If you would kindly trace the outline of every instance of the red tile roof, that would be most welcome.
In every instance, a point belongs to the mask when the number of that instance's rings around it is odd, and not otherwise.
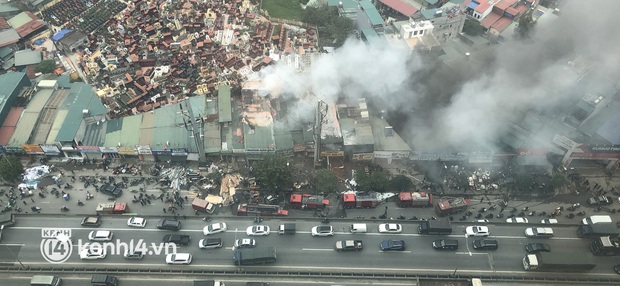
[[[529,9],[526,5],[522,4],[520,4],[515,7],[515,8],[518,12],[519,10],[520,15],[522,15]]]
[[[511,24],[512,24],[512,20],[510,18],[506,17],[502,17],[492,25],[492,28],[496,30],[501,33],[503,31]]]
[[[29,16],[32,20],[23,25],[19,27],[14,27],[19,35],[22,37],[25,37],[35,31],[45,26],[41,20],[35,15],[31,12],[29,11],[24,12]]]
[[[507,9],[508,7],[512,7],[514,4],[518,2],[518,0],[503,0],[494,6],[497,8],[498,8],[503,11]]]
[[[499,15],[495,13],[491,13],[485,17],[480,23],[484,28],[488,29],[496,22],[501,18],[501,15]]]
[[[0,18],[0,30],[2,30],[6,29],[11,28],[10,24],[7,22],[5,18],[1,17]]]
[[[507,13],[511,15],[516,16],[520,15],[520,14],[519,10],[516,9],[512,7],[508,7],[506,10]]]
[[[409,17],[418,11],[416,8],[400,0],[380,0],[380,2],[391,8],[404,15]]]

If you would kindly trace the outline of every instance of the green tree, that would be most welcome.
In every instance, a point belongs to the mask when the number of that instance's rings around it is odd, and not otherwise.
[[[397,175],[390,180],[389,184],[391,189],[397,192],[410,191],[414,186],[411,180],[407,177],[403,175]]]
[[[482,27],[479,22],[472,18],[467,17],[464,23],[463,30],[463,32],[469,35],[474,36],[479,35],[482,31]]]
[[[387,191],[387,187],[389,183],[389,178],[386,173],[382,172],[373,172],[372,174],[368,175],[363,172],[357,172],[355,176],[355,180],[358,185],[359,190],[366,192],[383,192]]]
[[[291,167],[288,166],[286,157],[271,155],[269,156],[264,156],[261,161],[257,162],[254,167],[254,172],[257,183],[262,188],[280,192],[281,191],[287,191],[291,189],[292,183],[292,176]]]
[[[14,182],[20,179],[20,177],[23,172],[23,166],[21,162],[18,157],[12,156],[3,156],[0,160],[0,177],[4,180],[10,182]]]
[[[336,191],[338,187],[338,178],[335,172],[331,170],[325,169],[321,169],[316,172],[315,181],[316,190],[321,193],[327,194]]]
[[[55,70],[56,66],[56,64],[54,60],[44,60],[40,62],[37,67],[37,71],[42,73],[44,74],[51,73]]]
[[[533,20],[532,15],[532,11],[534,10],[529,9],[525,14],[520,17],[518,24],[517,30],[517,34],[520,38],[525,39],[530,37],[535,23]]]
[[[316,7],[309,6],[303,11],[302,21],[315,26],[319,29],[321,39],[327,39],[327,42],[336,47],[342,46],[353,30],[353,21],[346,17],[340,16],[337,9],[333,7],[329,7],[326,5],[320,5]]]

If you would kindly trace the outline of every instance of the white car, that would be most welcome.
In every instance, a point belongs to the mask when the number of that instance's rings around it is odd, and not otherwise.
[[[190,264],[192,260],[192,255],[189,253],[175,253],[173,254],[168,254],[166,257],[166,263],[169,264]]]
[[[314,226],[311,230],[311,235],[314,236],[323,236],[321,237],[328,236],[333,236],[334,234],[333,227],[329,225],[321,225],[317,226]]]
[[[558,222],[558,220],[556,219],[543,219],[542,221],[541,219],[541,224],[557,224]]]
[[[398,224],[390,223],[386,223],[384,224],[380,224],[379,227],[379,233],[401,233],[402,231],[402,225]]]
[[[528,219],[527,218],[519,217],[515,217],[513,218],[509,218],[505,221],[508,223],[528,223]]]
[[[270,227],[265,225],[254,225],[256,226],[251,226],[247,228],[246,233],[249,236],[265,236],[270,234]]]
[[[111,241],[113,237],[113,233],[110,231],[101,230],[99,231],[92,231],[90,232],[88,237],[90,241],[101,241],[105,242],[106,241]]]
[[[104,248],[102,247],[97,248],[93,247],[87,247],[80,252],[80,259],[88,260],[99,259],[103,259],[106,257],[106,253]]]
[[[527,228],[525,231],[525,236],[528,237],[538,237],[545,238],[552,237],[553,235],[553,230],[550,228],[538,227],[536,228]]]
[[[244,239],[239,239],[235,240],[234,247],[233,247],[234,249],[247,248],[254,248],[256,245],[256,241],[253,239],[246,238]]]
[[[216,223],[207,226],[203,228],[203,234],[205,235],[209,235],[224,232],[227,230],[227,226],[226,223]]]
[[[128,220],[127,225],[133,227],[144,228],[146,224],[146,219],[141,217],[132,217]]]
[[[486,226],[470,226],[466,228],[466,235],[469,236],[482,236],[484,237],[489,236],[490,232],[489,233],[489,228]]]

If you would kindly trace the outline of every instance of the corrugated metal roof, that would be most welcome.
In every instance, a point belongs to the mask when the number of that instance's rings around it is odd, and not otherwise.
[[[0,32],[0,47],[6,46],[19,41],[20,37],[16,30],[11,28],[12,29],[8,29],[1,31]]]
[[[218,92],[218,110],[219,110],[218,114],[220,123],[232,121],[231,96],[231,87],[227,85],[219,85]]]
[[[32,18],[25,12],[23,12],[9,19],[8,21],[11,26],[16,29],[26,24],[32,20]]]
[[[27,49],[29,50],[24,50],[16,51],[14,56],[15,60],[15,66],[24,66],[28,65],[37,64],[41,62],[42,60],[42,55],[40,51],[32,50]]]
[[[23,80],[23,78],[27,77],[26,73],[18,72],[9,72],[0,76],[0,100],[1,100],[10,95],[19,87],[19,83]]]
[[[359,3],[365,13],[373,26],[376,25],[382,25],[384,21],[376,8],[369,0],[360,0]]]
[[[357,7],[357,3],[353,0],[328,0],[328,6],[339,6],[341,2],[344,9],[354,9]]]
[[[90,85],[81,82],[73,83],[68,95],[63,104],[59,106],[60,109],[69,110],[61,128],[58,133],[55,140],[56,142],[73,140],[84,117],[83,110],[88,110],[91,116],[107,114],[107,110],[93,91]]]
[[[135,147],[136,145],[140,145],[141,132],[140,126],[142,121],[143,113],[131,116],[111,120],[107,122],[105,141],[103,145],[107,147],[118,147],[119,143],[121,147]]]
[[[375,141],[373,135],[372,128],[368,122],[357,121],[351,118],[340,118],[340,124],[341,130],[343,137],[343,143],[345,146],[364,145],[373,145]]]
[[[386,136],[384,131],[385,127],[391,126],[383,119],[376,117],[370,117],[370,125],[372,126],[372,130],[374,138],[375,150],[378,151],[411,151],[411,149],[407,143],[394,131],[392,136]]]
[[[15,107],[10,110],[8,115],[0,129],[0,145],[6,146],[14,132],[17,124],[25,108],[19,107]]]
[[[33,99],[27,107],[25,111],[19,121],[16,127],[15,131],[8,144],[10,146],[20,146],[24,144],[32,143],[28,141],[32,134],[39,118],[39,116],[43,108],[55,90],[47,89],[41,89],[34,95]],[[40,143],[38,142],[31,142],[34,143]]]
[[[56,138],[60,129],[62,126],[69,111],[67,110],[62,110],[58,109],[57,113],[45,143],[48,144],[52,144],[56,143]]]
[[[154,112],[146,112],[148,113],[143,113],[142,120],[140,123],[140,127],[139,128],[140,132],[139,145],[147,145],[151,144],[153,137],[154,123],[155,117]]]
[[[205,132],[204,141],[205,153],[219,153],[222,148],[222,143],[220,125],[218,122],[207,122],[205,125]]]

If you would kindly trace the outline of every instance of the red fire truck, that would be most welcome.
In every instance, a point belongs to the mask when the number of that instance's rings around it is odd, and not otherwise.
[[[470,203],[470,200],[464,198],[457,197],[453,198],[443,198],[439,200],[435,208],[436,213],[440,216],[444,216],[453,214],[465,211]]]
[[[374,208],[378,205],[380,201],[376,193],[372,192],[373,193],[347,193],[343,194],[342,201],[345,208]]]
[[[329,200],[325,199],[323,196],[317,195],[305,194],[293,193],[290,197],[290,203],[292,208],[302,209],[317,210],[321,210],[325,208],[329,204]]]
[[[401,192],[398,196],[397,205],[400,207],[425,207],[432,206],[433,202],[432,201],[432,194],[424,192]]]
[[[288,211],[283,209],[277,205],[255,204],[240,204],[237,209],[237,215],[240,216],[288,216]]]

